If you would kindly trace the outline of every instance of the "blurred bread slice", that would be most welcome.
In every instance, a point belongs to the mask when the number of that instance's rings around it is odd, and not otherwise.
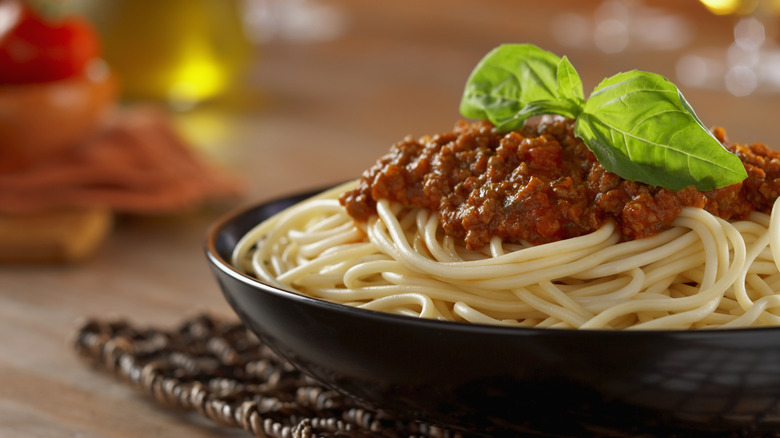
[[[41,213],[21,214],[0,214],[0,263],[68,263],[80,261],[91,256],[110,232],[113,224],[113,214],[109,209],[99,208],[72,208]]]

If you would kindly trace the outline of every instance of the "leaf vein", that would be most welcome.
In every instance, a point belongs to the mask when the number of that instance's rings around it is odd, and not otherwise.
[[[652,141],[633,135],[602,120],[599,120],[599,123],[620,134],[623,139],[623,142],[626,146],[626,153],[629,159],[631,159],[631,150],[627,139],[630,138],[640,142],[659,147],[664,150],[678,153],[687,157],[688,161],[692,159],[712,164],[731,173],[735,173],[734,170],[715,161],[706,160],[702,157],[697,156],[680,149],[675,148],[670,145],[668,145]]]

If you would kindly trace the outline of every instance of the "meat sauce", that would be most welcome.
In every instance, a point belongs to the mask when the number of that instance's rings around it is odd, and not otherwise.
[[[670,227],[676,217],[685,206],[702,208],[724,219],[743,219],[754,210],[769,212],[780,188],[780,153],[762,144],[746,146],[729,143],[723,130],[717,127],[713,132],[725,147],[740,156],[749,176],[741,183],[703,193],[692,186],[676,191],[625,180],[605,170],[584,143],[573,135],[574,121],[552,117],[518,131],[498,134],[489,122],[458,122],[453,131],[416,140],[409,137],[398,143],[372,167],[364,172],[356,188],[342,195],[340,201],[355,220],[365,221],[376,212],[376,200],[386,199],[400,203],[407,207],[421,207],[437,212],[444,232],[463,241],[469,249],[482,248],[494,235],[511,242],[526,241],[539,244],[580,236],[595,231],[608,220],[614,220],[625,240],[645,238]]]

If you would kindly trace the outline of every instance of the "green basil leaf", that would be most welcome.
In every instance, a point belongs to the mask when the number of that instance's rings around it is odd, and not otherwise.
[[[581,106],[584,101],[583,85],[579,76],[575,69],[566,56],[564,56],[560,61],[557,68],[557,82],[558,86],[557,93],[560,98],[566,99]]]
[[[702,123],[675,85],[662,76],[647,72],[631,71],[616,75],[603,81],[588,98],[576,123],[575,134],[583,139],[605,169],[626,179],[677,190],[693,185],[704,191],[726,186],[742,181],[746,176],[746,172],[739,158],[725,149]]]
[[[737,183],[747,176],[740,159],[727,151],[700,121],[678,89],[662,76],[640,71],[621,73],[603,81],[586,101],[579,76],[567,57],[560,58],[535,46],[526,44],[509,44],[500,46],[488,53],[478,64],[469,76],[460,105],[461,114],[467,118],[488,119],[501,132],[521,128],[529,117],[545,114],[556,114],[576,119],[575,134],[583,140],[606,169],[626,179],[677,190],[694,184],[699,190],[708,190]]]
[[[521,127],[525,120],[533,116],[547,114],[556,114],[575,119],[580,113],[584,102],[584,94],[581,79],[573,66],[565,56],[560,60],[556,69],[557,86],[555,99],[528,102],[517,114],[501,122],[496,128],[499,132],[504,132]]]
[[[498,132],[507,132],[512,130],[521,128],[525,120],[533,116],[549,114],[555,114],[570,118],[575,118],[580,114],[583,104],[570,101],[569,99],[558,101],[541,101],[531,102],[525,105],[522,110],[509,119],[505,120],[500,124],[495,126]]]
[[[479,62],[467,80],[460,106],[460,113],[467,118],[487,119],[502,130],[520,129],[527,118],[537,114],[535,111],[523,111],[527,104],[534,102],[554,102],[562,100],[557,82],[560,57],[529,44],[506,44],[493,49]]]

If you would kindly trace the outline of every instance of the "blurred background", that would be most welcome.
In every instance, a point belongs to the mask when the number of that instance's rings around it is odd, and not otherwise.
[[[107,124],[101,118],[82,143],[71,143],[67,155],[41,154],[24,168],[4,170],[3,152],[31,153],[30,142],[44,132],[66,132],[72,123],[46,119],[36,85],[0,84],[0,325],[0,435],[12,437],[63,436],[229,436],[225,429],[171,414],[107,376],[94,373],[74,356],[69,337],[78,321],[91,317],[122,318],[140,324],[170,326],[201,311],[234,318],[207,268],[201,245],[208,228],[229,210],[355,178],[400,139],[449,131],[460,117],[457,109],[466,78],[482,56],[500,43],[532,43],[570,59],[582,77],[586,95],[604,78],[632,68],[663,74],[678,85],[706,126],[724,126],[733,142],[761,142],[780,149],[780,63],[778,56],[780,0],[390,0],[29,0],[44,8],[67,8],[88,18],[97,28],[105,64],[94,73],[103,78],[108,71],[116,81],[116,93],[103,98],[116,105]],[[55,92],[46,94],[58,117],[75,111],[73,96],[85,79],[50,83]],[[25,190],[58,206],[51,211],[32,211]],[[0,0],[0,36],[12,21],[7,0]],[[59,193],[75,180],[74,203],[70,207]],[[96,194],[116,204],[85,203]],[[165,195],[165,205],[156,204],[151,187]],[[97,181],[86,185],[85,165]],[[21,211],[11,211],[11,199]]]
[[[417,136],[449,129],[458,117],[458,102],[466,77],[483,54],[502,42],[529,42],[570,58],[583,77],[586,94],[604,77],[633,68],[664,74],[679,86],[707,126],[723,125],[733,141],[775,143],[780,135],[780,127],[772,121],[780,105],[780,53],[777,30],[780,0],[618,0],[486,1],[448,0],[373,2],[350,0],[78,0],[73,3],[96,23],[103,40],[105,57],[121,79],[123,99],[154,99],[165,102],[177,115],[177,122],[196,145],[247,176],[254,193],[296,191],[303,185],[326,184],[357,175],[392,143],[408,134]],[[304,183],[294,174],[316,176]]]

